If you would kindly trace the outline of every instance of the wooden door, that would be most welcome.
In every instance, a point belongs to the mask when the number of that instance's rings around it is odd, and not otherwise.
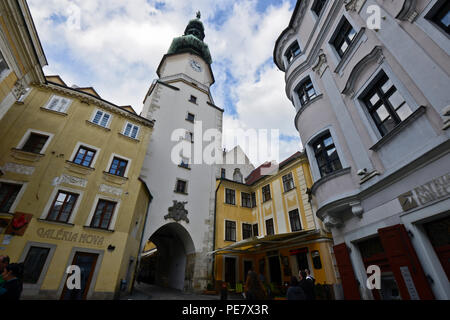
[[[345,243],[339,244],[341,245],[334,246],[334,252],[338,267],[343,287],[344,293],[344,298],[347,300],[360,300],[361,298],[359,290],[359,286],[355,275],[350,256],[348,248]]]
[[[236,282],[236,258],[230,258],[226,257],[225,260],[225,282],[229,283],[232,288],[235,288]]]
[[[397,225],[378,230],[382,244],[387,256],[393,273],[399,288],[402,299],[407,300],[427,300],[434,299],[434,296],[429,285],[421,264],[409,238],[408,234],[404,225]]]
[[[73,260],[72,265],[79,267],[81,272],[81,286],[80,290],[75,289],[70,291],[67,287],[67,283],[64,284],[64,289],[60,299],[65,300],[86,300],[92,280],[98,258],[98,254],[87,253],[83,252],[76,252]],[[65,281],[67,281],[67,277],[65,277]]]

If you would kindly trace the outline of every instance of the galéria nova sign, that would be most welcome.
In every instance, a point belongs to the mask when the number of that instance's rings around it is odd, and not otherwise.
[[[37,231],[37,234],[40,238],[61,241],[73,242],[82,244],[86,244],[98,246],[102,246],[104,243],[104,236],[98,236],[85,233],[75,233],[67,231],[63,229],[58,230],[52,229],[39,228]]]
[[[405,193],[398,197],[403,210],[405,212],[425,205],[431,202],[447,198],[450,196],[450,172],[440,177],[436,178],[429,182],[417,187],[410,191]]]

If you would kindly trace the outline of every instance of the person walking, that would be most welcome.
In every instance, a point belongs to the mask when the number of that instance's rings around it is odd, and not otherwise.
[[[5,282],[3,284],[0,288],[0,300],[19,300],[23,289],[22,283],[23,271],[23,264],[19,264],[13,263],[14,264],[9,264],[5,267],[3,271],[2,276]]]
[[[267,296],[264,286],[258,278],[258,275],[254,272],[250,270],[248,273],[247,278],[245,285],[245,290],[246,300],[265,300]]]
[[[308,279],[307,280],[307,275],[305,271],[301,270],[299,273],[299,277],[300,281],[299,284],[305,293],[306,297],[306,300],[315,300],[314,284],[312,280]]]
[[[302,288],[300,287],[298,279],[294,276],[291,277],[290,286],[287,291],[287,300],[306,300],[306,295]]]
[[[315,279],[312,277],[309,269],[306,269],[304,270],[306,274],[306,279],[312,281],[314,285],[315,283]]]
[[[5,281],[2,276],[2,274],[4,270],[9,263],[10,262],[10,258],[7,256],[0,256],[0,286],[2,286],[2,285]]]

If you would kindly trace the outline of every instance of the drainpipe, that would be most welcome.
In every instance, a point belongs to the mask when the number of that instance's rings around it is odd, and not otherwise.
[[[221,185],[222,181],[221,179],[215,192],[215,196],[214,213],[214,217],[213,236],[213,251],[215,250],[216,242],[216,222],[217,216],[216,218],[217,208],[217,195]],[[215,254],[213,254],[212,261],[212,270],[211,276],[212,274],[212,279],[214,282],[215,285],[214,271],[215,269]]]
[[[139,177],[138,180],[140,180],[148,194],[149,198],[149,203],[147,204],[147,208],[144,222],[144,226],[142,232],[142,234],[140,238],[140,242],[139,249],[137,257],[137,261],[133,278],[131,290],[130,294],[134,294],[133,293],[136,277],[137,272],[138,272],[141,260],[141,254],[143,246],[143,240],[146,228],[147,227],[148,217],[150,209],[150,205],[153,200],[153,197],[150,192],[144,180]]]

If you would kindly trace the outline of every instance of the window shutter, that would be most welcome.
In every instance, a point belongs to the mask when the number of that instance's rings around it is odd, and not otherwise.
[[[344,296],[346,300],[359,300],[361,299],[359,290],[359,286],[354,272],[350,257],[349,251],[345,243],[343,243],[334,247],[334,252],[342,282],[344,292]]]
[[[384,249],[388,257],[389,263],[396,279],[402,298],[405,300],[417,299],[428,300],[435,299],[422,267],[404,225],[397,225],[378,230]],[[417,292],[418,297],[415,296]]]

